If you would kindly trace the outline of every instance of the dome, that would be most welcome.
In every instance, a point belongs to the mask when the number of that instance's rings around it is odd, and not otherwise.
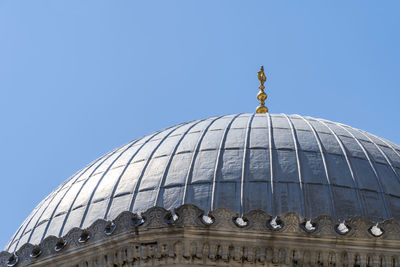
[[[68,179],[40,203],[26,219],[6,246],[6,250],[11,252],[16,250],[26,243],[39,244],[47,235],[62,236],[74,227],[85,228],[98,219],[112,220],[125,210],[140,213],[154,206],[160,206],[170,211],[183,204],[194,204],[206,212],[222,207],[228,208],[242,216],[252,210],[262,210],[273,216],[292,211],[310,219],[320,215],[328,215],[343,220],[359,215],[376,222],[391,218],[400,219],[400,147],[388,141],[363,131],[339,123],[296,115],[274,114],[236,114],[209,118],[181,124],[165,129],[135,140],[114,150],[94,161]]]

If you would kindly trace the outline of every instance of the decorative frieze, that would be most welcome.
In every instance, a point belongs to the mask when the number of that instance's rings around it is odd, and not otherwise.
[[[25,266],[70,266],[74,267],[105,266],[119,267],[132,266],[310,266],[386,266],[400,267],[400,223],[393,219],[377,224],[358,216],[344,222],[340,222],[329,216],[320,216],[311,220],[294,213],[288,213],[274,218],[262,211],[251,211],[242,217],[228,209],[219,208],[209,213],[205,222],[204,211],[193,205],[183,205],[171,212],[160,207],[151,208],[139,216],[125,211],[112,221],[98,220],[86,229],[75,228],[62,238],[51,236],[43,240],[41,244],[24,244],[16,253],[0,252],[0,266],[14,267]]]

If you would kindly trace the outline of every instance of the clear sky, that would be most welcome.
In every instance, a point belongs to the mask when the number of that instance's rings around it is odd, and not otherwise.
[[[28,1],[0,0],[0,148],[0,182],[0,250],[18,227],[36,205],[69,176],[99,156],[124,143],[156,130],[182,122],[217,115],[255,111],[257,104],[256,98],[258,82],[256,73],[263,63],[267,76],[266,91],[269,95],[267,105],[272,113],[302,114],[340,122],[371,132],[400,144],[399,102],[400,96],[400,1],[349,1],[345,0],[325,1],[258,1],[208,0],[161,1],[43,0]]]

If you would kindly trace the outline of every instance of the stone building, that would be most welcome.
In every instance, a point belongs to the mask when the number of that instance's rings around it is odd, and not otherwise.
[[[113,267],[134,266],[400,266],[400,147],[391,142],[361,130],[322,119],[293,115],[267,114],[236,114],[193,121],[161,130],[128,143],[97,159],[65,181],[36,207],[19,228],[0,255],[0,266],[109,266]]]

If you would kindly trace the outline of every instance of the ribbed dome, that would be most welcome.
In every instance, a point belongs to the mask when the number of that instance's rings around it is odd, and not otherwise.
[[[272,215],[279,215],[292,210],[310,219],[323,214],[340,219],[361,215],[373,221],[380,221],[393,217],[400,220],[400,149],[397,145],[368,133],[348,126],[320,119],[282,114],[239,114],[204,119],[178,125],[135,140],[99,158],[70,178],[39,204],[20,227],[5,249],[12,252],[27,242],[37,244],[48,235],[63,236],[74,227],[85,228],[98,219],[112,219],[124,211],[142,212],[153,206],[161,206],[170,210],[188,202],[208,211],[224,206],[242,214],[251,210],[260,209]]]

